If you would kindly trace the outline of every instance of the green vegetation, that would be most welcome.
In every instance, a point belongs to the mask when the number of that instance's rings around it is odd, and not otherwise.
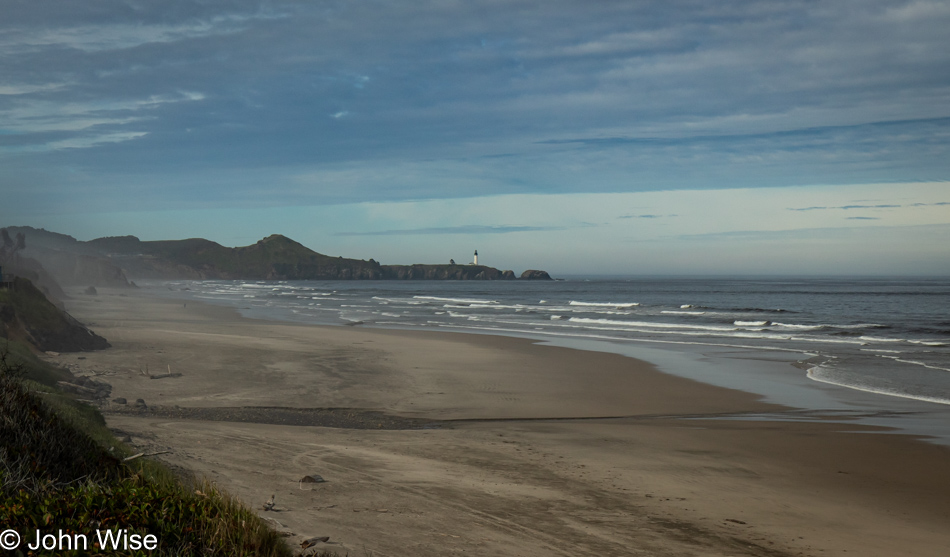
[[[271,235],[247,247],[229,248],[205,239],[192,239],[168,241],[141,241],[133,236],[102,238],[90,241],[89,245],[122,261],[123,265],[135,270],[139,276],[186,276],[223,279],[289,280],[308,279],[381,279],[380,265],[375,262],[322,255],[282,235]]]
[[[0,305],[9,306],[18,314],[28,316],[32,325],[40,328],[52,329],[62,326],[64,322],[61,311],[48,301],[46,297],[27,279],[16,278],[14,289],[0,289]]]
[[[84,534],[89,540],[89,551],[78,551],[71,554],[95,553],[96,531],[125,529],[129,534],[154,535],[159,547],[149,555],[245,555],[284,556],[292,553],[276,532],[268,528],[259,517],[237,501],[208,484],[186,485],[158,463],[144,459],[122,462],[132,452],[112,436],[98,412],[56,390],[53,386],[65,373],[35,358],[25,347],[0,339],[0,525],[20,532],[26,542],[34,532]],[[145,555],[145,551],[120,550],[115,555]],[[25,544],[19,549],[27,556]]]
[[[27,279],[22,277],[16,277],[13,289],[0,289],[0,336],[27,341],[41,350],[64,351],[74,351],[102,349],[110,346],[106,340],[96,335],[77,321],[51,303],[44,294]]]

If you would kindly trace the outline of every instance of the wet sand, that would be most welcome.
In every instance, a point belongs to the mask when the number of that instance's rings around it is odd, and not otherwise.
[[[481,335],[296,325],[245,319],[229,308],[156,298],[147,291],[102,290],[99,296],[75,295],[66,308],[114,345],[110,350],[51,358],[113,384],[113,398],[144,399],[151,410],[139,411],[114,403],[107,422],[146,451],[172,451],[159,458],[212,480],[256,508],[275,493],[278,511],[259,512],[300,538],[331,536],[325,548],[352,555],[849,555],[945,555],[950,545],[950,450],[905,436],[815,419],[788,420],[795,410],[763,403],[756,396],[659,373],[651,364],[617,355],[538,345],[529,340]],[[773,415],[775,420],[728,419],[750,413]],[[306,474],[321,474],[326,483],[299,483]]]

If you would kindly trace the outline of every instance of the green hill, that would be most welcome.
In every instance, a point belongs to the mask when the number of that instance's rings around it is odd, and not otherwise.
[[[25,233],[29,252],[63,284],[105,286],[128,286],[127,278],[161,279],[288,280],[511,280],[519,278],[511,271],[476,265],[437,264],[381,265],[374,260],[362,260],[330,256],[316,252],[289,238],[276,233],[248,246],[230,248],[206,239],[196,238],[180,240],[143,241],[134,236],[105,237],[83,242],[69,236],[27,227],[10,227],[9,231]],[[522,275],[522,279],[550,278],[544,272],[531,271],[532,276]]]
[[[246,279],[257,280],[350,279],[377,279],[383,276],[378,262],[327,256],[316,252],[282,235],[271,235],[250,246],[229,248],[205,239],[194,239],[163,241],[141,241],[132,236],[101,238],[87,242],[125,268],[130,276],[149,278]]]

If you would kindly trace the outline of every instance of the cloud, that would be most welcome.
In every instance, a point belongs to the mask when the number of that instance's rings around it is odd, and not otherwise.
[[[524,232],[565,230],[569,227],[553,226],[496,226],[466,225],[468,226],[444,227],[436,227],[413,229],[404,229],[364,232],[340,232],[334,235],[339,236],[380,236],[403,235],[434,235],[457,234],[475,235],[484,234],[504,234]]]
[[[880,204],[878,205],[847,205],[831,207],[823,206],[817,206],[798,208],[788,208],[788,210],[795,211],[831,210],[846,210],[857,209],[880,208],[897,208],[902,207],[902,205],[888,204]]]
[[[846,220],[880,220],[880,218],[876,217],[858,216],[854,216],[852,217],[846,217]]]
[[[0,147],[0,181],[26,184],[40,174],[65,197],[93,182],[96,201],[133,209],[140,203],[129,183],[150,187],[189,183],[168,193],[168,202],[183,207],[214,199],[219,203],[313,204],[472,197],[515,193],[616,192],[947,180],[950,175],[950,86],[947,3],[868,0],[857,13],[847,1],[822,3],[731,0],[688,7],[664,1],[579,3],[565,0],[366,2],[228,1],[167,0],[158,4],[105,0],[99,3],[65,2],[53,10],[38,2],[6,5],[0,27],[0,133],[14,132],[19,138]],[[351,173],[345,191],[321,177]],[[135,141],[93,141],[91,137],[142,138]],[[388,171],[401,168],[415,169],[409,176]]]
[[[617,217],[617,219],[655,219],[669,217],[676,217],[679,215],[673,214],[662,215],[656,214],[641,214],[637,215],[631,214],[626,215],[622,215]]]
[[[788,208],[787,210],[799,212],[821,210],[841,210],[864,209],[898,208],[907,207],[943,206],[950,205],[950,202],[937,202],[935,203],[915,203],[907,205],[895,204],[860,205],[856,204],[852,205],[832,206],[816,206],[797,208]]]

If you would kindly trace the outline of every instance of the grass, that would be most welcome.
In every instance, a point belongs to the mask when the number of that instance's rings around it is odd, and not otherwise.
[[[283,557],[293,554],[283,540],[252,511],[212,484],[184,482],[158,463],[145,459],[122,461],[132,451],[113,437],[96,409],[77,402],[53,387],[63,372],[35,358],[23,347],[0,339],[0,525],[24,534],[38,530],[51,533],[85,534],[93,544],[96,531],[123,528],[131,533],[156,535],[160,547],[148,555],[202,555]],[[142,551],[118,550],[114,555],[144,555]]]

